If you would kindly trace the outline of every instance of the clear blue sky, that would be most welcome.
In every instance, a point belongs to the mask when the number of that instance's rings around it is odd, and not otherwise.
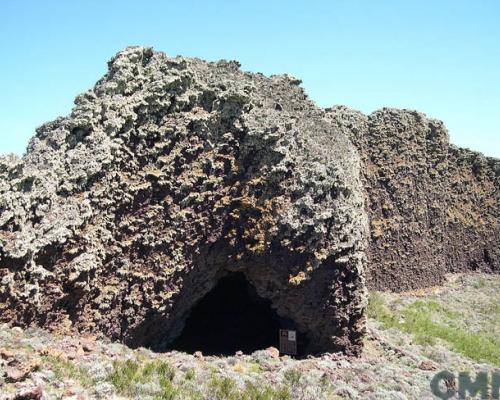
[[[418,109],[447,123],[453,143],[500,157],[500,0],[326,0],[322,1],[222,0],[131,1],[127,0],[0,0],[0,153],[11,152],[22,154],[36,127],[44,122],[68,113],[77,94],[91,87],[106,70],[106,62],[114,53],[128,45],[148,45],[172,55],[180,54],[214,60],[222,58],[240,60],[244,69],[269,74],[287,72],[301,78],[310,97],[322,106],[344,104],[368,113],[384,106]]]

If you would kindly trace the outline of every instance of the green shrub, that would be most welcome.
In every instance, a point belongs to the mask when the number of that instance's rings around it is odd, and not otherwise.
[[[88,388],[95,386],[95,380],[91,376],[86,369],[77,366],[72,362],[61,357],[57,356],[48,356],[44,357],[44,361],[51,366],[53,372],[55,376],[59,381],[65,378],[69,378],[77,381],[81,383],[83,387]]]
[[[159,380],[160,388],[161,388],[160,393],[155,396],[155,400],[173,400],[178,398],[181,392],[181,390],[175,386],[169,378],[164,376],[160,376]]]
[[[137,384],[143,384],[154,380],[158,380],[160,388],[159,399],[173,399],[172,395],[175,391],[172,382],[175,376],[175,369],[169,364],[162,360],[157,360],[149,362],[141,363],[131,360],[124,361],[115,361],[113,364],[113,372],[108,376],[108,380],[116,389],[121,394],[129,394],[133,393],[134,389]]]
[[[194,369],[193,368],[189,368],[185,373],[185,380],[190,381],[192,381],[196,379],[196,374]]]
[[[280,385],[275,388],[267,385],[255,384],[247,381],[243,390],[238,389],[235,381],[229,378],[221,378],[213,376],[208,384],[210,398],[216,400],[292,400],[291,389],[285,385]],[[293,378],[297,378],[295,374]]]
[[[241,400],[291,400],[291,395],[290,391],[286,386],[282,385],[278,386],[278,388],[274,389],[272,387],[264,385],[257,385],[253,383],[247,382],[244,391],[241,395]]]
[[[108,376],[108,380],[116,389],[119,393],[126,394],[131,390],[140,379],[140,367],[139,363],[131,360],[124,361],[126,362],[114,361],[113,364],[113,372]]]
[[[208,386],[211,397],[212,396],[217,400],[230,400],[237,399],[237,390],[235,381],[231,379],[226,377],[222,378],[216,377],[218,376],[213,376],[210,380]]]

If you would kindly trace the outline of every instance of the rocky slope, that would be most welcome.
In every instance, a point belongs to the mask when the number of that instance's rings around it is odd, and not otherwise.
[[[207,357],[197,353],[193,355],[176,352],[158,354],[142,348],[133,350],[121,344],[98,340],[91,336],[58,336],[39,329],[24,330],[10,326],[0,326],[0,399],[53,399],[78,400],[95,399],[262,400],[315,400],[366,399],[395,400],[408,399],[423,400],[436,398],[431,393],[430,382],[437,372],[447,370],[457,376],[459,372],[500,372],[500,351],[496,347],[496,363],[481,359],[481,353],[472,359],[464,355],[449,342],[430,332],[424,341],[420,336],[426,327],[421,327],[419,334],[393,327],[386,327],[377,314],[382,299],[384,308],[395,313],[401,309],[413,309],[425,307],[425,314],[438,324],[443,324],[458,335],[468,334],[475,339],[480,333],[498,344],[500,329],[500,296],[498,275],[456,274],[447,277],[443,287],[397,294],[372,294],[365,349],[361,357],[351,358],[338,354],[325,354],[321,357],[300,360],[278,355],[276,349],[261,350],[249,355],[237,354],[227,357]]]

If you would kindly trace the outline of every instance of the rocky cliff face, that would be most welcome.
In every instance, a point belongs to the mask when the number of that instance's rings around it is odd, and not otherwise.
[[[482,154],[450,145],[449,152],[448,185],[448,195],[446,213],[446,263],[448,271],[482,271],[500,273],[500,160],[483,156]]]
[[[371,236],[369,248],[369,268],[368,281],[370,286],[379,289],[403,290],[435,284],[441,282],[445,272],[444,242],[447,189],[448,140],[446,132],[441,122],[429,119],[415,111],[383,109],[368,116],[340,107],[329,110],[333,122],[339,125],[350,136],[362,155],[367,206],[370,222]]]
[[[0,157],[0,320],[99,333],[132,345],[164,349],[180,334],[191,309],[227,275],[238,271],[281,317],[291,322],[304,340],[305,352],[342,351],[353,354],[360,352],[365,300],[364,265],[368,257],[367,283],[374,289],[406,290],[440,283],[447,271],[477,270],[499,271],[500,225],[500,162],[450,145],[444,124],[415,111],[384,109],[367,116],[341,106],[322,110],[309,101],[295,78],[287,76],[266,76],[241,72],[236,62],[208,63],[197,59],[171,58],[147,48],[133,47],[120,52],[109,63],[109,72],[90,90],[77,98],[71,114],[40,127],[22,160],[12,156]]]
[[[5,321],[101,333],[134,346],[143,345],[162,350],[180,333],[191,308],[227,274],[239,270],[256,289],[259,296],[269,300],[279,316],[289,319],[307,342],[307,352],[340,351],[359,353],[363,328],[365,246],[367,226],[359,155],[347,136],[328,121],[325,112],[309,101],[295,79],[287,76],[268,77],[241,72],[236,62],[208,63],[197,59],[171,58],[147,48],[134,47],[122,51],[109,62],[109,72],[89,91],[78,97],[71,115],[39,127],[24,158],[4,157],[0,159],[0,318]]]
[[[367,282],[370,287],[383,290],[405,290],[424,287],[441,283],[446,272],[473,270],[499,272],[500,224],[500,161],[449,144],[448,134],[442,122],[428,118],[424,114],[409,110],[383,109],[367,116],[339,105],[328,110],[328,117],[335,126],[349,136],[360,152],[363,162],[363,178],[366,196],[366,207],[370,222],[369,266],[367,274]]]

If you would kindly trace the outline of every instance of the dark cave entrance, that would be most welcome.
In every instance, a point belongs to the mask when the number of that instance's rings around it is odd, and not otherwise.
[[[279,328],[290,327],[290,321],[280,318],[272,308],[270,301],[258,296],[255,289],[241,273],[233,273],[222,278],[214,288],[194,306],[189,315],[181,335],[172,343],[171,348],[180,351],[191,353],[199,351],[206,355],[234,355],[238,350],[248,354],[272,346],[279,348]]]

